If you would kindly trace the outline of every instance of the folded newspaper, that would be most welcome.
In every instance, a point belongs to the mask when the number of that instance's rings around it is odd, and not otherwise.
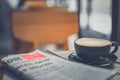
[[[35,51],[28,53],[24,54],[10,55],[6,57],[2,58],[2,60],[1,60],[4,65],[15,74],[20,77],[21,77],[25,80],[108,80],[108,79],[116,74],[116,71],[100,68],[95,67],[86,65],[81,63],[72,62],[61,58],[53,55],[51,55],[45,52],[39,50],[35,50]]]

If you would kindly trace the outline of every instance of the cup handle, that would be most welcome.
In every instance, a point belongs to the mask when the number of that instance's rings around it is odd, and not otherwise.
[[[113,54],[117,51],[119,46],[117,42],[113,41],[112,42],[112,46],[115,48],[109,53]]]

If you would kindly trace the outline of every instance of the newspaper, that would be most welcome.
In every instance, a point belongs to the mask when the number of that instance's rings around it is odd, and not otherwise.
[[[80,63],[71,62],[67,60],[51,55],[48,54],[39,50],[35,50],[35,51],[29,53],[23,54],[12,55],[2,58],[2,60],[1,60],[4,65],[18,76],[24,79],[25,80],[106,80],[112,76],[116,74],[116,71],[105,69],[89,66],[81,63],[79,64]]]

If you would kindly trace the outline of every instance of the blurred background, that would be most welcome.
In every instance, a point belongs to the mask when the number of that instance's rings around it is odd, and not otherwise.
[[[94,37],[117,41],[119,43],[120,43],[119,20],[120,20],[119,16],[120,10],[119,6],[120,2],[119,0],[1,0],[0,7],[0,55],[10,54],[19,53],[24,53],[32,51],[39,48],[41,50],[48,50],[46,49],[55,50],[73,50],[74,48],[74,40],[78,38],[85,37]]]
[[[60,49],[61,50],[66,49],[64,50],[68,49],[67,42],[67,37],[72,34],[77,33],[78,29],[77,4],[77,0],[2,0],[0,4],[1,4],[1,16],[4,16],[1,19],[0,27],[3,29],[0,29],[1,30],[5,32],[1,32],[2,37],[1,35],[0,38],[0,52],[1,54],[5,54],[20,53],[32,51],[38,48],[42,50],[47,49],[51,49],[56,50]],[[4,36],[5,37],[4,40],[1,40],[3,37]]]

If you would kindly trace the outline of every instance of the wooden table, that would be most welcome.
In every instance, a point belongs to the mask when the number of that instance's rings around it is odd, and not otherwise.
[[[58,7],[50,8],[43,6],[40,5],[40,3],[34,2],[31,3],[29,2],[30,9],[28,11],[14,12],[12,18],[13,26],[14,36],[18,38],[19,39],[30,42],[34,43],[33,44],[33,48],[35,49],[39,47],[40,45],[41,44],[62,42],[63,44],[66,41],[68,36],[72,34],[77,33],[78,29],[78,17],[77,12],[73,13],[70,13],[66,11],[64,7],[60,8]]]

